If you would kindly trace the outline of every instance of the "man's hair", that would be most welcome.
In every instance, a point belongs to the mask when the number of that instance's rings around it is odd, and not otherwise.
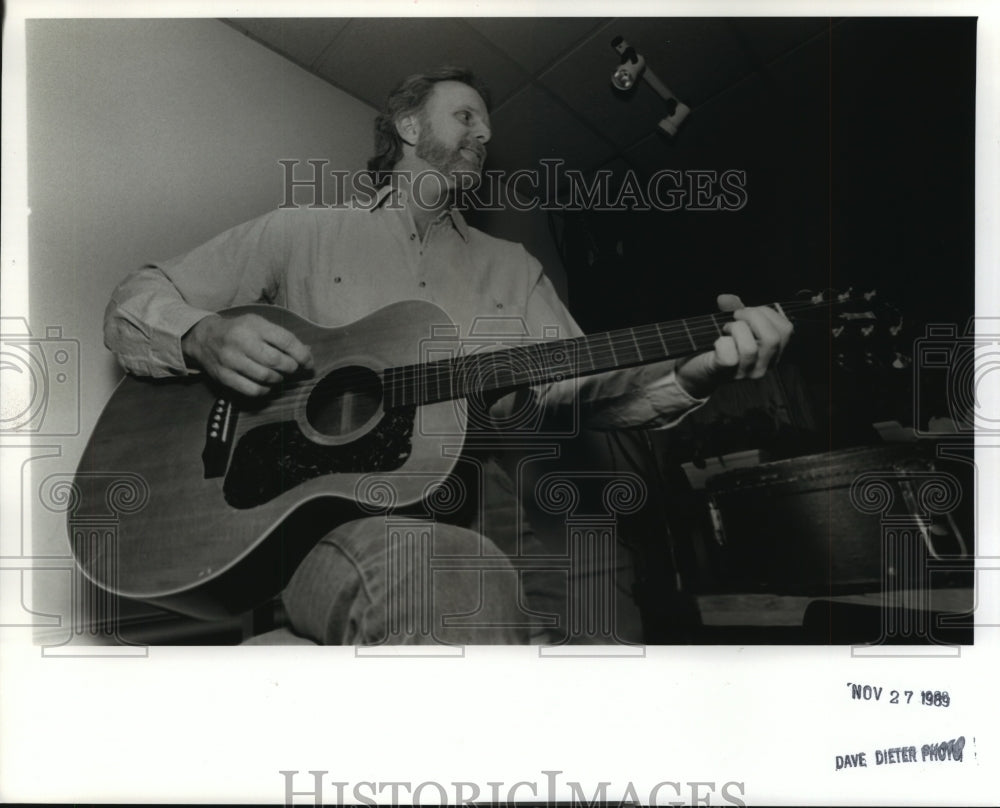
[[[445,81],[457,81],[465,84],[477,91],[489,109],[490,103],[489,89],[467,68],[451,66],[443,66],[429,72],[408,76],[390,92],[383,110],[376,118],[374,138],[375,154],[368,161],[367,166],[377,188],[389,181],[392,169],[402,156],[403,142],[396,129],[395,123],[401,116],[422,110],[432,90],[437,83]]]

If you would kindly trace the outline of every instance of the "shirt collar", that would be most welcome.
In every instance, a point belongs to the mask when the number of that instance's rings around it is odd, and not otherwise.
[[[400,205],[406,202],[406,191],[393,186],[391,182],[378,189],[371,210],[378,210],[385,206],[391,195]],[[464,241],[468,242],[469,236],[469,226],[458,208],[452,205],[443,212],[440,216],[449,216],[454,227]]]
[[[466,243],[469,239],[469,229],[464,217],[457,207],[452,206],[447,209],[446,213],[450,216],[452,223],[456,230]]]

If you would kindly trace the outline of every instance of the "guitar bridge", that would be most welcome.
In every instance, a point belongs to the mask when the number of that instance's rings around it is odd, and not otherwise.
[[[238,413],[232,402],[220,397],[215,402],[211,410],[206,426],[206,438],[202,456],[205,479],[219,478],[225,475],[232,446],[232,442],[238,417]]]

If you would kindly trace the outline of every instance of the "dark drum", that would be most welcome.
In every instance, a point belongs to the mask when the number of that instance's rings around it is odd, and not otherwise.
[[[960,507],[969,508],[971,485],[951,471],[937,468],[930,452],[915,443],[849,449],[773,462],[717,474],[706,481],[711,529],[720,579],[725,590],[811,596],[826,596],[900,588],[967,585],[972,536],[964,535],[954,514]]]

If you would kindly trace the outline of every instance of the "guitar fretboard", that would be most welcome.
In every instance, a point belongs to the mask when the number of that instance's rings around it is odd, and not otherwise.
[[[699,317],[622,329],[567,339],[549,341],[423,363],[389,368],[384,371],[383,384],[388,408],[429,404],[484,393],[502,393],[509,390],[677,358],[708,350],[733,318],[730,314],[721,312]]]

